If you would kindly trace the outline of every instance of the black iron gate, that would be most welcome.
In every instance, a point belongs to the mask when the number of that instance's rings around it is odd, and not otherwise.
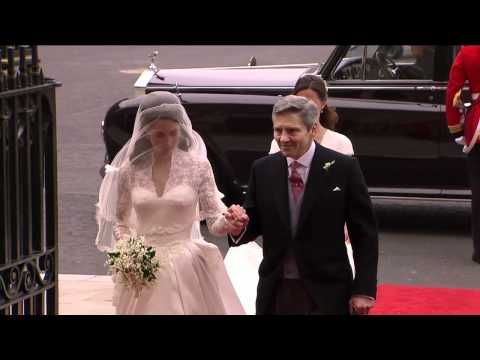
[[[58,264],[57,185],[56,136],[56,117],[55,88],[61,84],[49,79],[44,78],[39,64],[37,46],[1,46],[2,64],[0,78],[0,314],[58,314]]]

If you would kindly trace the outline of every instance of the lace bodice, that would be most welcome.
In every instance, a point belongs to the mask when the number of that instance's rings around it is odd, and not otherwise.
[[[178,150],[173,153],[169,177],[166,183],[163,194],[158,196],[152,178],[152,166],[147,166],[142,169],[135,169],[129,168],[121,170],[118,193],[117,223],[115,229],[115,235],[117,239],[134,230],[150,239],[154,238],[158,241],[179,236],[189,238],[192,227],[196,221],[206,219],[210,231],[216,235],[224,235],[226,232],[224,219],[222,214],[227,208],[220,199],[218,193],[210,163],[205,159],[197,158],[188,153]]]

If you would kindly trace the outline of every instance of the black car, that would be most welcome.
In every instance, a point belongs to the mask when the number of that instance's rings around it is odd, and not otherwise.
[[[320,74],[327,81],[329,90],[329,105],[336,108],[340,119],[336,130],[350,138],[364,173],[372,196],[390,196],[433,198],[469,198],[465,158],[460,146],[451,141],[446,123],[444,102],[449,70],[459,48],[455,46],[366,45],[336,46],[324,64],[313,63],[288,65],[203,68],[158,70],[153,63],[140,77],[135,85],[138,92],[169,91],[175,93],[182,101],[192,121],[193,126],[204,138],[219,188],[226,196],[226,203],[241,203],[247,186],[250,167],[253,161],[267,154],[272,140],[271,108],[278,98],[291,92],[297,79],[304,74]],[[106,146],[106,163],[110,162],[131,134],[138,104],[120,107],[121,100],[110,108],[103,123],[103,133]]]

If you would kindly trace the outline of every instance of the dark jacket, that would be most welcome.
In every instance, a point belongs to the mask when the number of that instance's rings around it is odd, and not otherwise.
[[[250,218],[249,226],[238,245],[254,240],[259,235],[263,235],[263,260],[259,268],[259,280],[256,305],[257,314],[268,314],[274,298],[276,287],[282,275],[282,267],[283,259],[288,249],[292,249],[302,278],[306,286],[323,314],[343,314],[348,312],[348,301],[353,293],[376,297],[378,250],[378,238],[376,221],[365,181],[357,160],[316,144],[316,147],[304,193],[297,231],[293,239],[290,230],[288,190],[288,172],[286,159],[280,152],[257,160],[252,167],[247,195],[244,206]],[[346,222],[354,255],[356,275],[354,281],[349,263],[345,242],[344,227]],[[335,161],[328,169],[324,169],[325,163]],[[231,247],[237,245],[230,240]],[[338,187],[341,191],[333,191]]]

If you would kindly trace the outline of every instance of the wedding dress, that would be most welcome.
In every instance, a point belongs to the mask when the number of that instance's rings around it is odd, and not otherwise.
[[[121,281],[118,274],[112,277],[114,282],[113,301],[117,314],[202,315],[246,314],[227,273],[221,253],[215,245],[205,241],[200,232],[200,221],[205,220],[211,233],[218,236],[226,236],[228,227],[223,215],[226,209],[216,185],[212,169],[206,155],[206,149],[202,139],[192,128],[187,114],[175,95],[163,92],[145,95],[138,110],[131,139],[125,145],[106,169],[106,173],[100,188],[97,206],[97,221],[99,228],[95,244],[102,251],[112,251],[117,241],[131,235],[144,236],[146,245],[154,247],[160,266],[153,284],[143,289],[138,296]],[[179,124],[178,131],[162,133],[158,127],[168,121]],[[161,161],[161,167],[156,166],[155,170],[160,172],[160,177],[154,177],[154,160],[162,157],[166,150],[171,151],[168,161]],[[169,144],[176,144],[172,150]]]
[[[226,271],[221,253],[216,246],[192,235],[192,228],[199,217],[206,218],[210,231],[216,235],[225,235],[223,230],[225,205],[216,200],[216,189],[210,164],[177,149],[173,156],[171,172],[176,175],[169,178],[162,195],[158,197],[152,180],[151,167],[143,171],[126,170],[121,185],[119,200],[121,210],[133,209],[136,214],[136,223],[133,227],[137,233],[145,236],[146,244],[155,247],[160,266],[154,286],[145,288],[136,299],[132,291],[116,280],[114,291],[114,304],[119,314],[245,314]],[[118,237],[124,236],[125,226],[118,224],[116,230]],[[196,211],[198,202],[200,206],[200,214]]]

